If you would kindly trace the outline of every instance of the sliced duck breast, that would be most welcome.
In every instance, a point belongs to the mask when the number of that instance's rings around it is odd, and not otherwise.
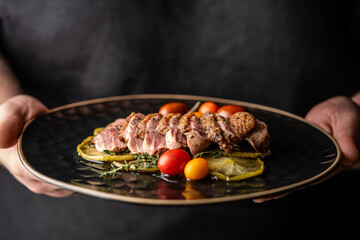
[[[156,128],[156,132],[157,131],[161,134],[165,135],[170,129],[170,119],[175,116],[179,118],[180,120],[181,114],[179,113],[170,113],[162,117],[162,118],[159,122]]]
[[[223,139],[222,133],[220,128],[217,123],[215,116],[215,114],[209,112],[202,114],[202,116],[200,118],[200,123],[207,138],[212,141],[217,143],[222,141]]]
[[[192,112],[182,115],[178,113],[171,113],[163,117],[157,113],[145,115],[141,113],[136,113],[132,112],[126,119],[118,119],[108,125],[92,139],[98,151],[108,150],[114,152],[124,151],[127,147],[132,153],[147,153],[152,156],[163,152],[168,149],[181,148],[189,148],[191,153],[194,155],[207,149],[212,142],[218,143],[220,149],[230,153],[233,149],[233,145],[241,142],[246,141],[257,151],[261,153],[269,153],[269,135],[267,127],[265,123],[256,119],[251,113],[245,112],[239,112],[232,115],[228,118],[224,118],[218,114],[206,113],[199,118]]]
[[[152,113],[154,114],[149,114],[145,116],[137,126],[135,132],[136,130],[135,135],[137,137],[144,138],[146,133],[148,130],[148,129],[147,125],[150,120],[153,120],[153,118],[157,118],[155,119],[161,118],[161,115],[157,113]]]
[[[179,130],[178,125],[179,121],[181,117],[181,114],[173,114],[169,120],[168,123],[168,130],[165,135],[165,139],[168,149],[182,148],[186,148],[187,147],[187,143],[185,135]]]
[[[150,114],[147,116],[150,116],[147,121],[146,124],[146,132],[144,136],[143,145],[143,152],[145,152],[152,156],[156,154],[160,154],[167,150],[167,145],[165,140],[165,136],[156,131],[156,128],[158,124],[162,117],[160,114]]]
[[[179,126],[182,122],[183,125],[180,130],[186,137],[187,143],[188,148],[189,148],[191,153],[194,155],[205,150],[207,148],[208,148],[211,143],[211,141],[204,136],[203,130],[201,126],[199,118],[195,115],[193,114],[190,118],[188,114],[185,114],[179,121]],[[182,119],[185,117],[187,119]]]
[[[269,133],[267,127],[267,125],[263,122],[259,120],[256,120],[254,129],[246,136],[246,140],[256,151],[261,153],[266,154],[270,153],[269,144]]]
[[[232,131],[229,125],[228,119],[218,114],[215,114],[215,119],[216,117],[217,124],[221,130],[222,135],[223,137],[222,141],[220,141],[218,142],[220,149],[224,150],[226,152],[231,152],[233,148],[233,144],[238,143],[239,139],[237,137]]]
[[[97,150],[101,152],[105,150],[108,150],[112,152],[117,152],[125,150],[127,147],[126,143],[121,141],[119,138],[119,129],[121,128],[125,121],[125,119],[118,119],[112,123],[109,124],[100,132],[93,138],[93,143],[94,143]]]
[[[124,142],[127,142],[129,137],[128,134],[129,134],[128,127],[129,122],[136,113],[134,112],[133,112],[127,117],[126,117],[125,121],[120,129],[119,136],[120,140]]]
[[[238,112],[230,116],[229,121],[230,127],[232,131],[236,134],[240,141],[242,141],[244,136],[246,136],[255,126],[255,118],[251,113],[247,112]]]
[[[128,148],[131,152],[132,153],[143,153],[143,143],[144,139],[135,136],[138,131],[137,129],[137,125],[145,118],[145,115],[141,113],[135,113],[131,118],[128,123],[128,125],[124,132],[125,140],[127,140],[127,144]]]

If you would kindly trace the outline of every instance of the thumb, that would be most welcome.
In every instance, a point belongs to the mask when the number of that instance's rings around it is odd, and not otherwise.
[[[351,166],[356,163],[359,157],[359,152],[357,148],[356,135],[358,131],[358,123],[354,123],[353,121],[348,121],[334,118],[337,120],[334,131],[334,137],[337,141],[342,151],[342,161],[343,165],[347,166]]]
[[[27,95],[18,95],[9,99],[0,105],[0,148],[8,148],[16,144],[17,139],[20,134],[25,123],[31,119],[47,111],[47,107],[35,98]]]

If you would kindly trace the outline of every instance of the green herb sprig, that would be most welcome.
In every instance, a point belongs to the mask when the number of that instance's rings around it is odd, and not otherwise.
[[[100,172],[100,174],[99,172],[100,177],[104,177],[109,176],[115,177],[117,171],[118,171],[122,169],[122,165],[121,167],[116,167],[112,164],[111,163],[111,167],[109,171]]]
[[[114,152],[109,151],[111,150],[104,150],[102,151],[109,155],[116,155],[116,153]]]
[[[222,150],[218,149],[214,150],[213,150],[201,152],[195,155],[194,158],[198,158],[201,157],[206,154],[207,155],[209,155],[211,157],[217,158],[225,154],[226,153]]]
[[[198,158],[201,157],[206,154],[206,155],[210,155],[209,156],[214,158],[218,158],[226,154],[225,151],[218,149],[214,149],[216,150],[212,150],[201,152],[195,155],[194,158]],[[235,144],[232,145],[232,150],[235,151],[241,151],[241,147],[239,145]]]
[[[119,163],[115,166],[112,162],[111,167],[109,171],[100,172],[100,177],[104,177],[109,176],[115,177],[116,173],[119,171],[129,171],[130,165],[136,163],[135,168],[135,169],[139,169],[140,167],[140,163],[141,163],[145,162],[146,164],[145,169],[151,168],[152,166],[156,166],[159,158],[159,155],[151,156],[146,153],[142,153],[144,154],[134,154],[134,161],[128,162],[124,159],[124,163]]]

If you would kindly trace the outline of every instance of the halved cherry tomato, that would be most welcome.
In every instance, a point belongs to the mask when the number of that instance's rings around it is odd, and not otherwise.
[[[231,117],[229,116],[237,112],[246,111],[242,106],[236,105],[225,105],[221,107],[220,107],[217,111],[218,114],[226,118]]]
[[[195,158],[188,162],[185,167],[184,172],[186,178],[192,180],[199,180],[205,177],[207,174],[209,170],[208,164],[206,160],[203,158]]]
[[[161,155],[158,161],[158,167],[161,172],[165,174],[172,175],[178,175],[184,172],[185,165],[191,160],[191,158],[189,154],[185,151],[181,149],[172,149],[167,151]]]
[[[176,102],[172,102],[164,105],[159,109],[159,113],[163,116],[167,115],[169,113],[179,113],[184,114],[188,112],[189,110],[189,108],[184,103]]]
[[[213,102],[207,102],[203,103],[200,107],[198,111],[199,112],[202,114],[203,114],[207,112],[216,113],[219,108],[217,104]]]

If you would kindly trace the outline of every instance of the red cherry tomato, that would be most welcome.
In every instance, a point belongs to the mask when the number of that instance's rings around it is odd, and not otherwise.
[[[167,115],[169,113],[179,113],[184,114],[188,112],[189,110],[189,108],[184,103],[176,102],[172,102],[164,105],[159,109],[159,113],[163,116]]]
[[[202,114],[203,114],[207,112],[216,113],[219,108],[217,104],[213,102],[207,102],[203,103],[200,107],[198,111],[199,112]]]
[[[181,149],[172,149],[167,151],[161,155],[158,161],[158,167],[161,172],[165,174],[172,175],[178,175],[184,172],[185,165],[191,160],[191,158],[189,154],[185,151]]]
[[[225,105],[221,107],[220,107],[217,112],[220,115],[226,118],[231,117],[229,116],[237,112],[246,111],[242,106],[236,105]]]

